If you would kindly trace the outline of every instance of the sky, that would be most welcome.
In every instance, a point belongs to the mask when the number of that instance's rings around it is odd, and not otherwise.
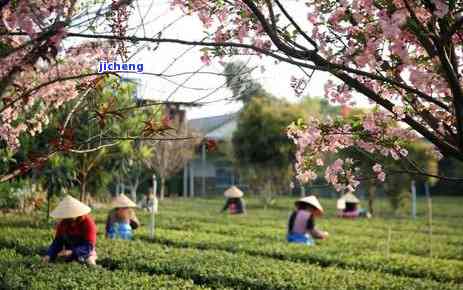
[[[219,115],[238,111],[242,105],[238,102],[220,101],[231,96],[231,92],[224,87],[225,77],[205,74],[187,75],[182,75],[168,80],[145,74],[129,74],[133,78],[139,78],[140,84],[139,94],[144,98],[184,102],[198,101],[209,103],[199,108],[188,109],[187,114],[188,119]],[[196,16],[185,16],[178,10],[171,10],[167,0],[155,1],[139,1],[130,19],[130,26],[134,27],[141,23],[139,19],[143,19],[144,29],[138,29],[135,35],[154,37],[159,31],[163,31],[162,38],[176,38],[186,40],[201,40],[204,36],[204,28]],[[173,74],[198,71],[222,73],[223,67],[217,60],[208,66],[204,66],[200,60],[200,47],[194,47],[163,43],[154,52],[147,47],[138,52],[130,62],[143,63],[145,73],[158,73]],[[249,67],[258,67],[253,72],[252,77],[262,84],[266,90],[276,96],[294,102],[299,99],[290,86],[290,76],[300,77],[304,76],[303,72],[295,66],[283,63],[276,64],[274,58],[253,56],[233,58],[233,60],[241,60],[248,63]],[[305,91],[305,95],[316,96],[322,96],[324,83],[327,79],[327,74],[320,72],[316,72]],[[293,4],[289,4],[289,12],[302,23],[306,18],[306,12],[296,8]],[[178,83],[182,83],[185,87],[179,88]],[[296,1],[287,2],[301,5]],[[129,36],[135,31],[129,31]]]

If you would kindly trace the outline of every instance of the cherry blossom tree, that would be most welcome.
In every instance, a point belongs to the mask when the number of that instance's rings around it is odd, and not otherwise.
[[[299,7],[307,11],[307,20],[296,22],[284,1],[272,0],[254,1],[250,0],[232,1],[190,1],[174,0],[171,4],[187,13],[196,14],[210,33],[212,42],[223,45],[205,52],[202,59],[209,63],[210,57],[253,52],[259,55],[267,55],[309,71],[307,77],[314,70],[328,72],[333,77],[325,86],[326,97],[333,103],[354,106],[353,96],[357,94],[367,97],[377,108],[358,120],[340,119],[324,121],[310,120],[296,122],[288,128],[288,135],[297,146],[297,162],[298,176],[301,181],[307,182],[316,178],[315,168],[326,165],[325,178],[339,191],[353,191],[360,184],[354,159],[338,159],[333,164],[324,165],[323,155],[351,147],[397,159],[407,158],[406,144],[419,137],[424,137],[435,146],[434,152],[437,156],[446,155],[463,161],[463,92],[462,85],[463,3],[459,1],[427,0],[404,0],[382,1],[366,0],[318,1],[301,1]],[[386,177],[380,163],[372,167],[372,173],[382,182]],[[413,173],[427,174],[416,166]]]
[[[0,110],[0,140],[2,144],[2,150],[13,152],[17,151],[20,145],[19,139],[22,134],[27,134],[33,136],[42,132],[43,128],[48,125],[52,113],[57,111],[66,103],[79,97],[84,97],[103,77],[96,74],[95,69],[98,59],[112,59],[114,49],[111,45],[99,41],[83,42],[73,45],[64,45],[63,41],[74,16],[79,12],[77,1],[73,0],[58,1],[48,0],[41,0],[33,1],[20,0],[16,1],[2,1],[0,5],[0,95],[1,99]],[[40,165],[57,152],[70,149],[72,145],[68,136],[69,117],[67,121],[60,130],[60,136],[53,144],[53,150],[23,164],[13,172],[2,176],[0,180],[4,181]]]
[[[13,150],[19,146],[18,138],[21,133],[26,132],[33,135],[39,133],[43,126],[47,124],[50,111],[77,97],[80,91],[90,88],[97,76],[93,69],[98,59],[110,57],[111,50],[109,46],[102,43],[85,43],[66,48],[61,47],[62,41],[66,34],[66,26],[71,20],[76,10],[76,1],[21,1],[3,1],[0,30],[6,33],[0,37],[2,55],[0,65],[0,95],[2,99],[0,110],[2,121],[0,129],[0,137]],[[20,35],[15,35],[16,32],[24,32]]]
[[[0,0],[0,149],[3,155],[10,156],[19,150],[21,136],[36,136],[48,125],[52,116],[61,110],[65,104],[75,100],[76,105],[59,129],[59,136],[50,142],[48,151],[37,154],[21,164],[14,170],[6,174],[0,173],[0,183],[39,166],[48,160],[54,154],[71,151],[77,154],[84,154],[90,150],[107,147],[115,144],[114,140],[134,140],[141,136],[115,136],[106,140],[109,144],[101,144],[96,148],[81,149],[81,144],[76,144],[69,124],[79,124],[72,121],[76,110],[81,110],[86,107],[78,105],[99,91],[100,87],[108,84],[104,76],[96,73],[98,61],[129,60],[129,47],[136,45],[127,35],[129,30],[136,28],[128,26],[128,19],[132,12],[134,0],[89,1],[67,0]],[[106,118],[117,117],[112,104],[108,103],[95,113],[93,120],[101,124],[107,123]],[[165,78],[178,76],[178,74],[167,76],[163,73],[151,73],[152,76]],[[144,134],[145,139],[157,134],[157,129],[153,129],[148,137]],[[123,110],[137,110],[137,105]],[[161,130],[163,126],[154,123],[155,127]],[[198,71],[182,73],[193,75]]]
[[[274,0],[170,0],[172,7],[199,18],[206,32],[204,40],[162,38],[162,34],[152,37],[129,35],[130,30],[122,24],[133,1],[113,1],[111,6],[116,23],[110,33],[73,32],[67,29],[76,10],[76,0],[61,1],[43,0],[32,1],[3,1],[0,7],[2,14],[1,40],[6,46],[2,53],[0,92],[3,102],[1,110],[3,120],[0,136],[13,148],[18,146],[17,135],[25,131],[34,132],[39,125],[30,125],[26,122],[17,122],[39,98],[46,108],[77,96],[71,87],[76,83],[65,82],[66,78],[56,82],[57,88],[49,91],[37,84],[48,74],[37,74],[39,60],[45,60],[46,66],[65,66],[65,62],[56,60],[59,55],[57,48],[64,38],[110,40],[116,43],[119,54],[126,52],[123,46],[129,42],[174,43],[181,45],[202,46],[201,60],[206,64],[223,57],[243,54],[269,57],[294,65],[298,72],[302,70],[306,75],[302,78],[292,78],[291,85],[299,95],[315,71],[325,71],[333,77],[325,86],[326,97],[332,102],[355,107],[354,95],[364,96],[376,106],[373,111],[357,119],[339,119],[323,121],[305,120],[297,122],[287,130],[298,149],[296,166],[300,180],[307,181],[314,179],[314,167],[327,167],[325,176],[338,190],[351,191],[358,185],[359,179],[354,160],[337,160],[332,164],[324,164],[324,154],[350,147],[396,159],[407,159],[406,144],[423,137],[433,144],[436,157],[443,155],[463,160],[463,93],[462,84],[463,2],[454,0],[393,0],[389,1],[369,0],[313,0],[294,2]],[[42,124],[47,114],[44,108],[28,118],[34,124]],[[376,166],[370,170],[380,180],[386,178],[382,167]],[[292,11],[305,11],[306,16],[304,20],[293,18]],[[415,165],[412,173],[428,174]],[[104,17],[104,13],[97,12],[95,16]],[[61,92],[58,99],[53,92]]]

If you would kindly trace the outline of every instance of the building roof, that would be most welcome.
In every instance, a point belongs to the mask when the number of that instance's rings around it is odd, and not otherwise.
[[[188,126],[193,129],[198,131],[204,134],[206,134],[212,131],[237,118],[238,114],[239,113],[231,113],[233,114],[229,114],[209,117],[193,119],[188,121]]]
[[[220,140],[231,139],[233,133],[236,129],[237,125],[237,118],[239,113],[233,113],[229,114],[216,116],[203,118],[193,119],[188,122],[189,128],[196,130],[203,134],[207,138],[216,140]]]

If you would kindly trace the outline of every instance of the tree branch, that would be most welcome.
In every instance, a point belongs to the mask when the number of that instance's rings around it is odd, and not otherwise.
[[[253,13],[261,24],[264,30],[278,49],[279,49],[286,54],[297,58],[304,59],[309,58],[316,52],[313,50],[305,50],[303,51],[294,49],[284,44],[279,38],[275,30],[272,29],[272,25],[268,23],[265,17],[259,9],[255,4],[253,0],[243,0],[243,1]]]
[[[316,42],[301,29],[301,28],[295,21],[291,16],[280,2],[279,0],[274,0],[277,5],[282,12],[290,22],[295,28],[303,37],[305,39],[309,42],[314,46],[314,51],[318,52],[318,46]]]

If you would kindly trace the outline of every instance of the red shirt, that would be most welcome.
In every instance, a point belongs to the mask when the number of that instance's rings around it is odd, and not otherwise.
[[[58,224],[56,232],[56,237],[61,237],[59,236],[66,235],[76,237],[87,241],[94,246],[96,245],[96,241],[97,227],[92,217],[88,215],[80,217],[77,221],[73,222],[68,222],[62,221]]]

